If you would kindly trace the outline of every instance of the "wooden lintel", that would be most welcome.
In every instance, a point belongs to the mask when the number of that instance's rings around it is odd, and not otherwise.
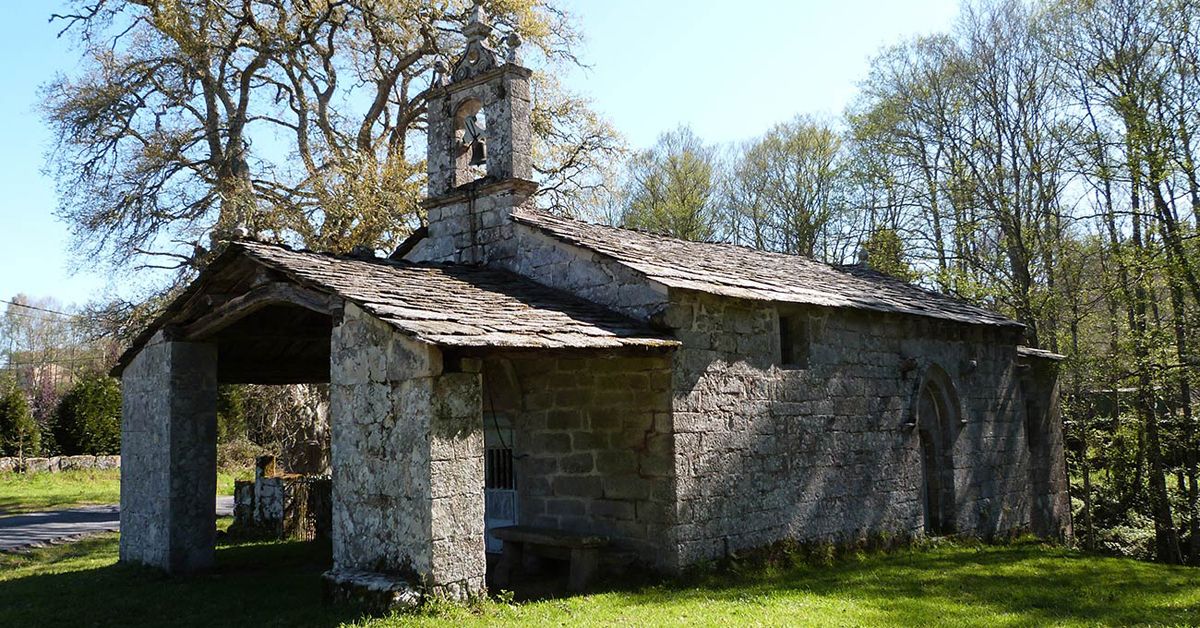
[[[242,295],[228,300],[184,328],[184,336],[192,340],[200,340],[208,337],[254,312],[270,305],[287,304],[302,307],[324,315],[330,315],[334,299],[328,295],[284,282],[271,282],[256,287]]]

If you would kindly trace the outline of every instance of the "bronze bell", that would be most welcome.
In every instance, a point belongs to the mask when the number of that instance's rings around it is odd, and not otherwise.
[[[470,165],[474,166],[478,166],[486,164],[486,153],[484,141],[481,139],[477,139],[471,143],[471,154]]]

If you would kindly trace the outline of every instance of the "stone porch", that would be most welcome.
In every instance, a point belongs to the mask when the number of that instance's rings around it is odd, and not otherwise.
[[[257,268],[245,251],[231,251],[198,288],[171,307],[163,318],[172,320],[135,344],[117,369],[125,384],[123,429],[126,449],[122,503],[121,559],[180,573],[202,572],[213,565],[217,385],[221,383],[330,383],[333,584],[383,582],[458,599],[484,592],[486,575],[485,434],[488,420],[506,422],[518,522],[610,536],[617,547],[646,556],[651,564],[663,562],[671,525],[670,350],[676,343],[647,336],[640,327],[581,302],[558,303],[537,316],[554,318],[556,307],[571,314],[559,321],[538,321],[528,300],[539,290],[504,276],[494,279],[507,290],[524,290],[519,301],[500,293],[462,296],[463,312],[489,300],[505,313],[486,328],[528,329],[524,333],[504,332],[509,346],[461,334],[477,330],[457,325],[458,334],[436,341],[404,327],[410,319],[395,318],[400,308],[346,298],[335,285],[326,291],[290,285],[276,270]],[[351,263],[383,268],[398,276],[424,271],[406,264],[378,260]],[[313,264],[345,264],[325,256],[290,254]],[[212,301],[212,293],[222,294],[225,303],[203,309],[192,304]],[[474,277],[462,289],[479,289]],[[541,297],[566,299],[554,292]]]

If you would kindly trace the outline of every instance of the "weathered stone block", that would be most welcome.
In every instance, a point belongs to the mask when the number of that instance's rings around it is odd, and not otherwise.
[[[418,588],[403,579],[363,570],[335,569],[322,574],[322,582],[325,599],[334,602],[360,604],[376,612],[384,612],[396,610],[410,610],[420,606],[423,596]]]
[[[571,430],[583,427],[582,411],[574,409],[558,409],[547,412],[546,419],[546,425],[548,429],[559,430]]]
[[[644,500],[650,498],[653,488],[651,479],[632,477],[622,478],[605,478],[603,486],[603,495],[606,499],[617,500]]]
[[[555,432],[539,432],[531,435],[530,445],[533,450],[546,453],[566,453],[571,451],[571,434]]]
[[[638,469],[638,457],[633,450],[610,450],[597,452],[595,462],[597,471],[606,475],[619,475],[636,473]]]
[[[589,498],[596,498],[605,493],[601,477],[595,476],[558,476],[552,482],[554,495],[567,496]]]
[[[571,434],[573,450],[577,451],[600,450],[609,448],[609,434],[605,432],[577,431]]]
[[[602,499],[591,501],[591,506],[590,511],[593,516],[607,519],[626,520],[633,520],[636,516],[635,503],[630,501],[626,501]]]
[[[565,516],[580,517],[586,514],[586,507],[584,501],[577,499],[566,499],[557,498],[545,500],[547,514],[557,516]]]
[[[579,453],[563,456],[558,463],[563,473],[580,474],[592,472],[596,467],[592,453]],[[604,456],[608,452],[603,452],[597,455]],[[600,472],[604,472],[602,468]]]
[[[622,427],[623,420],[627,413],[625,410],[615,407],[611,404],[599,405],[588,410],[589,427],[593,430],[616,430]]]

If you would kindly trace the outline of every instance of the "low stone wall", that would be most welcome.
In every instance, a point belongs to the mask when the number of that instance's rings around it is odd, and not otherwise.
[[[119,455],[107,456],[99,456],[82,455],[74,456],[36,457],[25,458],[23,466],[21,459],[16,457],[0,457],[0,473],[9,472],[57,472],[71,470],[104,469],[119,469],[121,465],[121,459]]]
[[[329,541],[331,532],[331,480],[324,478],[297,476],[259,477],[252,481],[236,481],[234,497],[234,525],[229,529],[231,533],[244,531],[251,534],[264,534],[272,538],[312,541]]]

